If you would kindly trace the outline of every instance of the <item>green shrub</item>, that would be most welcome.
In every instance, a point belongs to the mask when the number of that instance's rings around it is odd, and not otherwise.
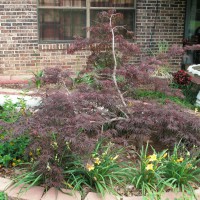
[[[6,129],[10,127],[4,128],[6,127],[2,128],[0,127],[1,132],[0,135],[0,165],[7,167],[14,167],[20,163],[27,160],[28,159],[24,156],[25,154],[25,150],[29,143],[29,139],[27,135],[21,135],[17,137],[11,138],[9,138],[9,130]],[[26,109],[26,103],[24,99],[23,98],[19,98],[17,103],[13,103],[7,96],[6,100],[2,106],[2,108],[0,112],[0,120],[4,121],[5,123],[10,124],[15,122],[21,117],[19,116],[25,115]]]
[[[193,83],[190,84],[182,87],[182,91],[185,97],[186,101],[193,105],[196,103],[196,98],[200,88],[199,86]]]
[[[20,137],[16,137],[16,138],[3,141],[0,142],[0,165],[2,165],[6,167],[14,167],[20,163],[26,161],[27,159],[25,156],[25,151],[30,141],[28,137],[29,136],[18,136]],[[0,134],[0,138],[3,139],[6,135],[7,134]]]
[[[12,123],[19,119],[19,117],[25,114],[26,107],[26,103],[24,99],[23,98],[19,98],[18,101],[19,102],[13,103],[11,99],[8,98],[10,97],[5,97],[6,99],[4,103],[1,107],[0,112],[0,120],[4,120],[3,121]]]

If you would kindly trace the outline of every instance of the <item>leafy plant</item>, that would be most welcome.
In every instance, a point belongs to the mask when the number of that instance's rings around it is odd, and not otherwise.
[[[18,102],[14,103],[7,96],[7,98],[2,106],[2,110],[0,112],[0,121],[4,122],[5,127],[4,127],[0,125],[1,132],[0,135],[1,142],[0,140],[0,165],[2,165],[6,167],[14,167],[20,163],[28,159],[24,156],[25,150],[29,143],[29,139],[27,135],[19,135],[18,137],[10,138],[9,137],[11,131],[10,130],[10,126],[15,122],[21,117],[26,115],[26,103],[24,99],[19,97]]]
[[[90,73],[81,74],[79,73],[77,77],[74,79],[76,80],[74,80],[76,84],[84,83],[90,85],[91,85],[95,82],[94,78],[95,74],[93,73],[94,74]]]
[[[26,158],[25,153],[27,146],[28,146],[30,141],[27,135],[23,136],[20,136],[13,139],[3,140],[7,135],[6,133],[1,133],[0,135],[1,139],[0,146],[0,165],[2,165],[6,167],[14,167],[23,162],[27,160],[27,156]]]
[[[23,98],[19,98],[18,100],[19,101],[15,103],[14,104],[10,98],[5,96],[6,99],[3,105],[2,104],[2,109],[0,111],[0,120],[2,120],[6,122],[12,123],[16,121],[21,116],[25,114],[26,107],[26,103],[24,99]]]
[[[67,179],[66,186],[83,191],[83,186],[87,186],[95,191],[99,193],[103,196],[107,193],[117,194],[115,190],[116,186],[122,187],[125,186],[126,180],[128,176],[128,168],[124,166],[118,161],[122,155],[122,152],[119,150],[117,151],[113,149],[113,144],[109,143],[107,146],[103,146],[102,142],[98,142],[95,149],[92,153],[91,157],[85,165],[82,160],[82,162],[76,163],[75,169],[66,169],[65,172],[69,177]]]
[[[132,184],[138,189],[140,189],[143,195],[149,194],[150,195],[157,193],[157,194],[161,193],[165,189],[168,184],[167,180],[165,181],[162,179],[163,175],[163,166],[162,164],[163,160],[166,156],[167,155],[166,150],[160,153],[156,153],[154,149],[153,150],[153,154],[148,156],[148,145],[144,148],[143,146],[140,153],[139,156],[138,154],[139,158],[138,163],[135,168],[133,168],[132,180]]]
[[[41,71],[37,71],[36,73],[33,72],[34,77],[33,81],[35,84],[37,88],[37,89],[41,89],[40,88],[42,85],[42,78],[44,74],[44,71],[43,70],[39,70]]]
[[[182,87],[182,91],[185,97],[185,99],[193,105],[195,105],[196,101],[196,98],[199,91],[199,86],[191,82],[190,84]]]
[[[39,173],[36,168],[38,163],[37,162],[33,163],[31,163],[27,162],[29,163],[24,163],[25,168],[20,168],[21,173],[13,178],[13,181],[16,183],[12,186],[13,188],[18,186],[23,185],[23,186],[20,191],[20,193],[26,192],[29,189],[33,186],[39,185],[43,183],[44,176],[42,175],[44,174]]]
[[[179,71],[173,74],[173,82],[181,86],[185,86],[190,84],[191,82],[191,77],[188,73],[183,70],[179,70]]]
[[[0,200],[7,200],[7,197],[5,193],[4,192],[0,192]]]
[[[180,143],[174,147],[171,154],[169,150],[165,150],[158,154],[152,147],[153,153],[154,154],[148,155],[149,150],[148,148],[148,143],[145,148],[143,146],[139,156],[138,164],[134,167],[133,166],[132,177],[133,177],[132,182],[136,188],[141,190],[143,195],[147,194],[151,196],[154,195],[161,195],[166,189],[176,191],[182,191],[186,192],[194,197],[194,189],[200,182],[200,169],[197,167],[200,163],[200,159],[198,158],[199,152],[195,155],[191,155],[185,148],[181,148]]]
[[[169,43],[167,41],[163,40],[164,41],[159,41],[158,44],[158,53],[167,53],[167,52],[169,49]]]
[[[164,178],[171,184],[173,188],[177,188],[182,191],[193,191],[193,187],[199,185],[200,181],[200,171],[199,167],[200,161],[199,155],[190,155],[190,152],[185,149],[185,147],[181,148],[181,146],[179,145],[175,145],[175,146],[172,153],[171,154],[169,153],[167,157],[164,161],[163,163],[164,167]]]

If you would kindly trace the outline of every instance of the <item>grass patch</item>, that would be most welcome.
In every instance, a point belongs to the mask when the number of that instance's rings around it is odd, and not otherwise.
[[[178,97],[170,96],[167,95],[161,92],[156,91],[144,90],[137,90],[136,93],[136,97],[139,99],[152,99],[156,100],[161,103],[164,104],[169,100],[183,107],[188,108],[194,110],[196,106],[192,104],[188,101],[186,100],[188,99],[182,99]]]
[[[0,192],[0,200],[7,200],[8,199],[6,194],[4,192]]]

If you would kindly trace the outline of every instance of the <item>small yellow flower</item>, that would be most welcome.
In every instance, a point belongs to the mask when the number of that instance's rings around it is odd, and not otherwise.
[[[169,153],[165,153],[162,158],[166,158],[168,154]]]
[[[34,154],[31,152],[29,152],[29,156],[32,156]]]
[[[130,102],[129,100],[128,105],[130,107],[132,107],[133,106],[133,102]]]
[[[191,163],[187,163],[186,168],[188,168],[192,167],[192,164]]]
[[[157,156],[158,155],[155,154],[151,155],[147,158],[149,158],[149,161],[152,161],[150,162],[155,161],[157,160]]]
[[[107,151],[103,153],[102,154],[103,157],[107,155]]]
[[[16,163],[13,162],[12,165],[14,168],[16,165]]]
[[[102,162],[100,160],[97,156],[97,158],[94,158],[94,163],[98,165]]]
[[[13,160],[16,160],[16,158],[13,158]]]
[[[119,156],[120,155],[116,155],[112,160],[116,160]]]
[[[2,135],[1,137],[0,135],[0,139],[4,139],[4,135]]]
[[[153,164],[148,164],[145,169],[148,171],[151,170],[153,170]]]
[[[92,164],[87,163],[86,165],[86,169],[89,171],[95,170],[94,169],[94,165]]]
[[[183,162],[184,158],[183,157],[179,157],[181,158],[177,159],[177,162]]]
[[[56,148],[57,150],[58,146],[57,142],[52,142],[51,145],[55,150]]]
[[[51,168],[48,161],[46,168],[49,172],[51,169]]]
[[[73,186],[71,184],[67,183],[67,186],[71,189],[73,189]]]
[[[190,152],[188,150],[186,155],[189,156],[190,156]]]
[[[20,158],[19,160],[18,158],[17,162],[21,162]]]

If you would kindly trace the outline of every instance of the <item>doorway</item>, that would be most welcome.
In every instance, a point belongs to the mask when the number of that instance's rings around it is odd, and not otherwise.
[[[200,44],[200,0],[187,0],[186,16],[185,31],[184,35],[185,35],[183,43],[184,47],[186,45],[191,45]],[[200,51],[192,50],[194,51],[188,51],[187,54],[184,59],[184,63],[186,66],[192,64],[200,64]]]

